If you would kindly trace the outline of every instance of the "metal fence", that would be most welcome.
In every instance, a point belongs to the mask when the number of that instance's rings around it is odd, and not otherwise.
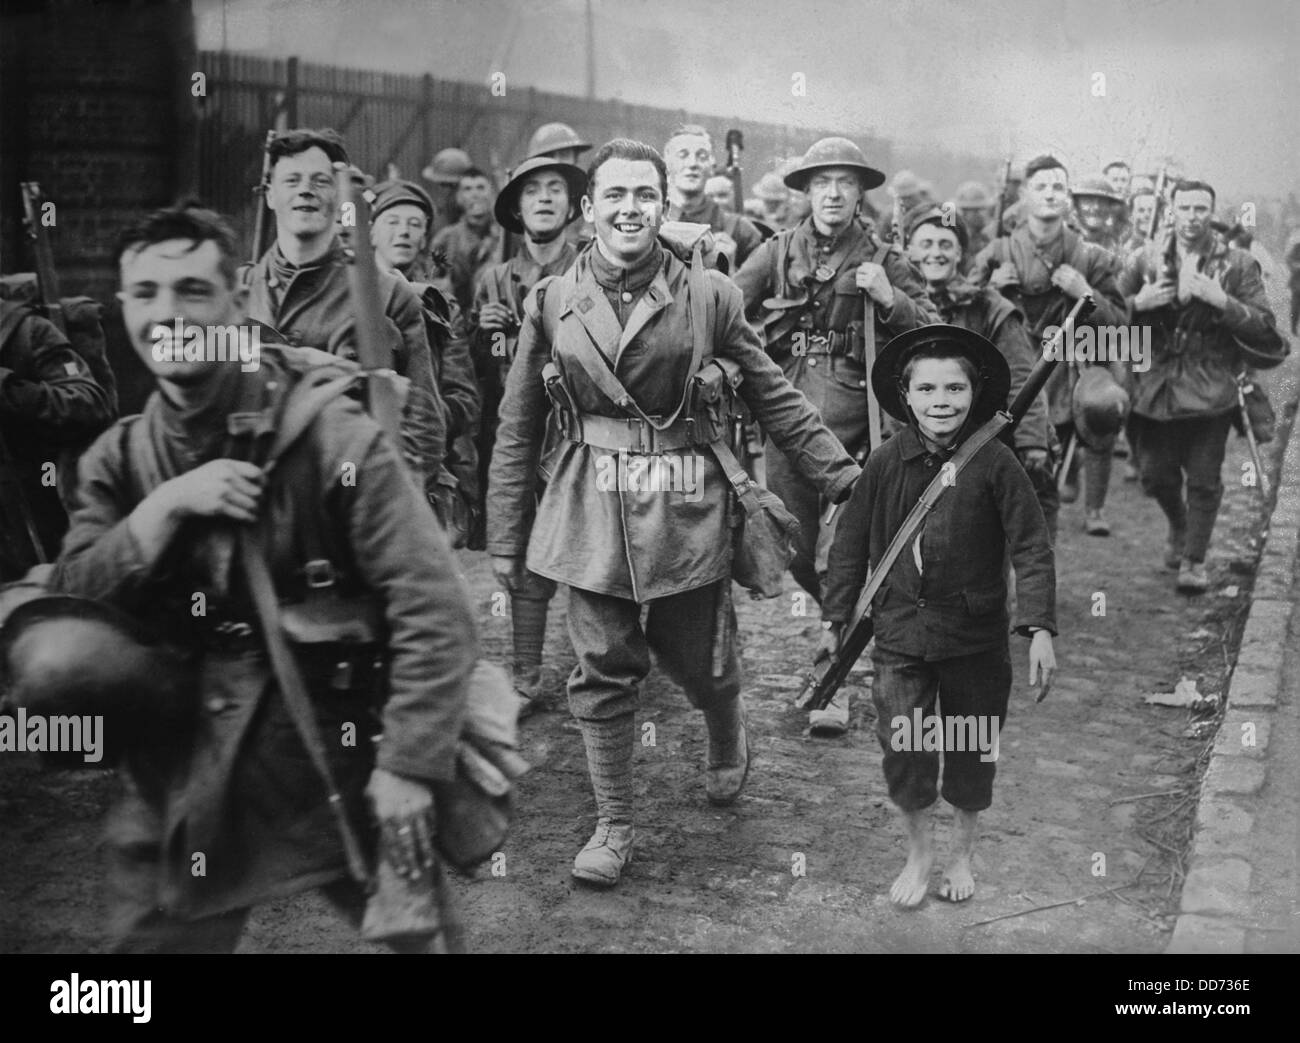
[[[403,177],[416,178],[437,150],[451,145],[465,149],[479,166],[499,172],[520,162],[532,131],[542,123],[558,120],[568,123],[596,144],[617,136],[635,137],[659,147],[677,123],[699,122],[713,132],[720,153],[724,130],[735,127],[744,132],[747,185],[772,168],[774,158],[802,153],[817,137],[847,133],[888,170],[892,153],[888,142],[854,129],[819,130],[715,116],[509,87],[498,97],[489,85],[394,74],[220,52],[200,52],[200,68],[206,76],[206,95],[200,107],[198,187],[205,202],[237,220],[246,235],[252,227],[256,200],[251,193],[260,175],[262,149],[267,130],[275,126],[333,127],[344,136],[354,163],[382,177],[392,163]]]

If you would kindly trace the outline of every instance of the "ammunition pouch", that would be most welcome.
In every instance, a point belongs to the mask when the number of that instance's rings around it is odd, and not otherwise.
[[[281,628],[294,650],[308,691],[315,697],[336,693],[360,693],[378,707],[385,693],[386,667],[386,628],[381,607],[373,597],[345,597],[334,588],[331,568],[327,561],[309,561],[304,569],[307,580],[306,594],[300,601],[280,603],[279,610]]]

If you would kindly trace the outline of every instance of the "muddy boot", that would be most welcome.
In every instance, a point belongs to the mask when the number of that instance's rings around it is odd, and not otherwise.
[[[841,687],[824,709],[811,711],[809,715],[810,733],[815,736],[826,737],[838,737],[847,733],[850,713],[849,693]]]
[[[633,792],[631,767],[635,734],[635,717],[630,713],[610,720],[579,720],[586,749],[589,772],[597,804],[598,820],[595,833],[573,861],[572,876],[597,886],[608,887],[617,884],[624,867],[631,858],[634,836],[632,821]]]
[[[1186,535],[1185,528],[1171,526],[1168,533],[1164,559],[1165,567],[1171,570],[1179,570],[1183,557],[1183,551]]]
[[[1194,562],[1189,559],[1185,559],[1181,562],[1177,584],[1177,589],[1182,592],[1189,593],[1203,593],[1208,590],[1209,582],[1207,570],[1203,562]]]
[[[513,682],[516,693],[522,701],[519,714],[522,719],[541,706],[540,699],[543,690],[541,669],[542,653],[549,603],[549,599],[516,594],[511,599],[513,642]]]
[[[734,803],[741,793],[748,774],[750,757],[742,698],[738,696],[723,706],[706,709],[704,713],[708,734],[708,756],[706,778],[706,793],[710,803],[721,806]]]

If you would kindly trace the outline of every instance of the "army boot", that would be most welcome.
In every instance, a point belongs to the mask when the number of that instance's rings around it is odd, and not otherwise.
[[[595,832],[574,860],[572,875],[579,880],[601,887],[611,887],[619,881],[623,868],[631,858],[634,836],[632,821],[633,796],[631,766],[635,733],[635,717],[630,713],[613,719],[599,720],[583,719],[579,721],[587,754],[588,766],[597,805],[598,820]]]
[[[741,793],[749,771],[750,758],[744,709],[742,699],[738,696],[721,706],[705,709],[704,713],[708,734],[708,756],[706,778],[706,791],[709,802],[715,805],[724,806],[734,803]]]

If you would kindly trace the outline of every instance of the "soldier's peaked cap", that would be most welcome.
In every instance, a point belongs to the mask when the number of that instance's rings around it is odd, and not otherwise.
[[[551,155],[555,152],[567,149],[576,149],[579,153],[592,147],[591,143],[583,141],[571,126],[557,121],[540,126],[534,133],[529,142],[527,153],[528,158]]]
[[[525,230],[522,221],[515,213],[524,182],[532,175],[545,170],[555,170],[563,177],[568,187],[570,209],[578,207],[580,197],[585,193],[587,186],[587,177],[585,172],[575,164],[563,162],[546,156],[539,156],[526,160],[515,169],[510,179],[498,194],[494,207],[494,215],[501,226],[517,234],[523,234]]]
[[[922,202],[907,211],[903,218],[903,240],[905,244],[910,241],[915,230],[925,224],[932,224],[951,229],[956,236],[963,252],[968,248],[968,239],[966,230],[961,221],[955,218],[955,211],[951,208],[946,209],[934,203]]]
[[[372,206],[372,217],[376,217],[385,210],[400,204],[411,204],[423,209],[432,222],[434,215],[434,205],[428,193],[421,187],[413,182],[404,180],[383,181],[372,189],[375,197]]]
[[[885,174],[869,165],[862,150],[849,139],[841,137],[828,137],[818,141],[810,147],[797,167],[784,176],[783,180],[787,187],[803,192],[815,171],[831,167],[844,167],[856,170],[861,178],[864,191],[878,187],[885,182]]]
[[[901,387],[902,373],[908,362],[927,349],[940,349],[944,355],[957,354],[969,359],[975,366],[980,383],[968,423],[978,425],[991,418],[998,410],[1006,407],[1011,385],[1011,376],[1008,363],[996,345],[977,333],[954,325],[932,324],[911,330],[892,339],[878,355],[871,372],[872,388],[882,408],[891,416],[904,423],[912,423],[912,417]]]

